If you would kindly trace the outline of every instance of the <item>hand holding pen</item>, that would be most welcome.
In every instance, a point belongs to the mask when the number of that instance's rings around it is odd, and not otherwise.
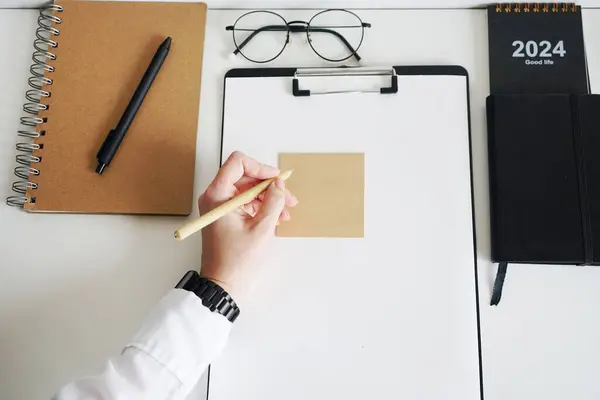
[[[274,236],[275,228],[279,221],[286,221],[291,218],[288,209],[298,204],[296,197],[286,188],[283,180],[276,178],[262,195],[241,207],[223,216],[206,227],[202,231],[202,258],[201,275],[216,282],[231,294],[237,303],[243,303],[243,296],[256,273],[256,269],[260,266]],[[210,211],[236,198],[239,194],[250,190],[262,181],[279,176],[281,172],[276,168],[262,164],[239,152],[234,152],[223,165],[214,179],[199,199],[200,214],[204,215]]]

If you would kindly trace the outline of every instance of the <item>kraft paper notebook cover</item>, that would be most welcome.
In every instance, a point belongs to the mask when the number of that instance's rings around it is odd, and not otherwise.
[[[20,149],[33,151],[21,154],[19,176],[27,179],[12,186],[24,195],[15,199],[28,211],[39,212],[112,213],[186,215],[192,211],[193,181],[206,9],[204,3],[83,2],[66,1],[59,4],[64,10],[48,9],[40,10],[38,36],[58,42],[58,47],[47,47],[57,58],[38,56],[43,62],[34,71],[42,71],[47,81],[39,88],[50,93],[51,97],[42,97],[40,103],[50,107],[33,116],[44,120],[22,129],[41,135]],[[117,123],[161,42],[168,36],[172,37],[171,50],[109,168],[102,176],[95,173],[96,154],[108,133]],[[61,33],[56,37],[51,29],[58,29]],[[41,79],[33,77],[33,84],[40,83]],[[45,45],[40,39],[38,47]]]

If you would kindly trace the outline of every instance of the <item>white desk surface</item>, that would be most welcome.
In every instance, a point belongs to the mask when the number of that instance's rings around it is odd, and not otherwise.
[[[64,215],[33,215],[0,204],[0,399],[47,399],[64,381],[99,370],[109,355],[119,352],[156,300],[177,281],[186,270],[200,266],[200,244],[199,237],[180,243],[172,239],[172,233],[184,220],[164,217]],[[485,399],[489,400],[512,399],[596,399],[600,397],[600,344],[600,312],[600,267],[517,265],[510,266],[500,307],[488,307],[495,267],[490,261],[487,165],[484,101],[489,91],[486,15],[484,10],[359,10],[358,14],[374,26],[367,32],[360,53],[366,65],[433,64],[462,64],[470,73],[476,221]],[[0,151],[0,198],[9,196],[21,106],[24,100],[37,15],[35,10],[1,10],[0,15]],[[233,48],[230,34],[223,29],[242,13],[236,10],[210,10],[208,15],[196,165],[195,193],[201,193],[219,167],[223,75],[229,68],[255,65],[227,56]],[[600,92],[600,9],[583,11],[585,35],[592,89]],[[272,66],[324,66],[300,37],[293,37],[293,43]],[[290,19],[304,19],[315,12],[308,10],[286,10],[281,13]]]

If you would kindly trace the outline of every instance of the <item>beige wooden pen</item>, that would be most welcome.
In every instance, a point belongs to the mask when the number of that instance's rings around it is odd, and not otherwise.
[[[188,223],[176,231],[175,231],[174,235],[177,240],[182,240],[195,233],[219,219],[232,211],[237,209],[253,200],[269,187],[269,185],[277,178],[270,178],[258,184],[203,215],[197,219]],[[293,170],[285,170],[277,177],[285,181],[291,176]]]

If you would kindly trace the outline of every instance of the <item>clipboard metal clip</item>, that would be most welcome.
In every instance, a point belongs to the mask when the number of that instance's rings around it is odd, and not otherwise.
[[[297,69],[292,80],[292,92],[295,97],[304,97],[314,95],[349,93],[369,93],[394,94],[398,92],[398,84],[396,71],[393,67],[385,68],[353,67],[348,67],[344,66],[335,68],[311,68]],[[358,90],[343,88],[342,89],[336,88],[331,90],[317,91],[306,89],[300,89],[299,78],[332,77],[375,77],[377,76],[389,76],[391,81],[390,87],[381,87],[377,89],[362,89]]]

